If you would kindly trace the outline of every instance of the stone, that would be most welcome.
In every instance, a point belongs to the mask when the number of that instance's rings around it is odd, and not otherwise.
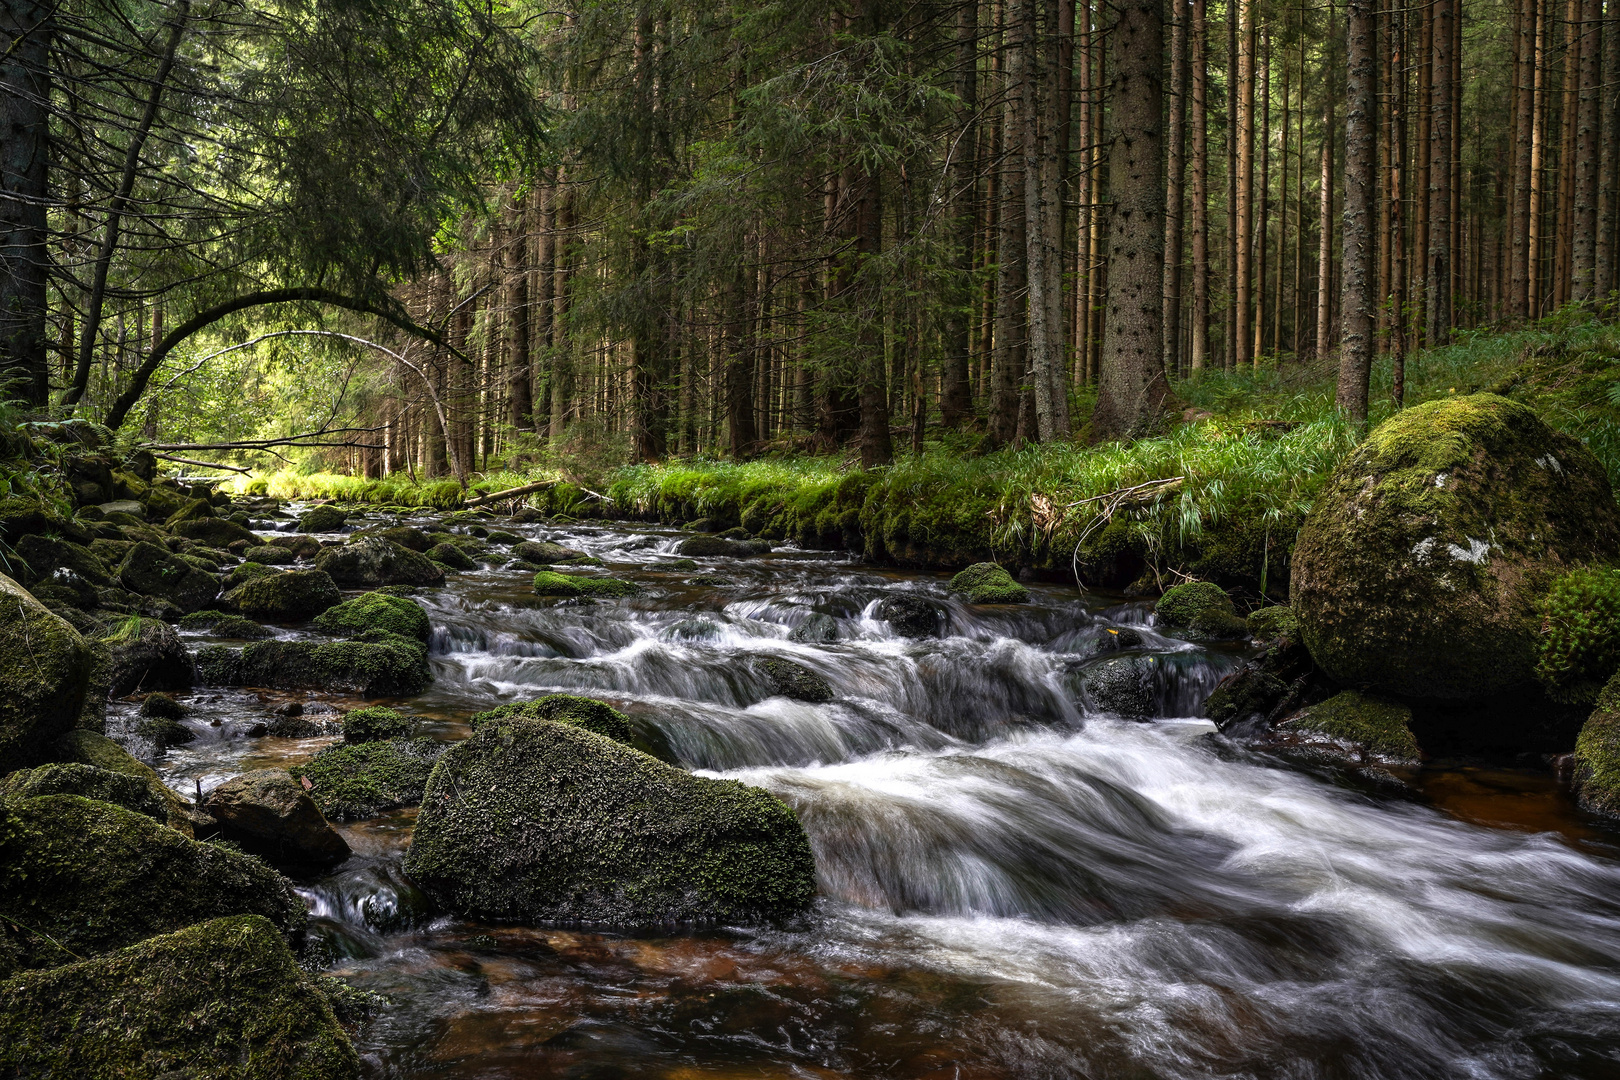
[[[882,598],[875,607],[874,614],[877,619],[887,622],[896,634],[909,639],[921,639],[939,636],[942,620],[934,605],[920,597],[905,593],[895,593]]]
[[[356,537],[374,537],[389,541],[418,553],[425,553],[435,544],[422,530],[410,527],[370,528],[357,534]]]
[[[0,773],[38,762],[53,742],[75,727],[86,705],[93,661],[92,650],[75,628],[47,609],[11,579],[0,574]]]
[[[685,539],[677,546],[676,553],[683,556],[704,557],[726,556],[731,557],[744,557],[769,553],[771,546],[768,541],[756,541],[736,540],[717,535],[701,535]]]
[[[545,541],[522,541],[511,547],[511,554],[521,560],[540,566],[545,566],[587,557],[587,553]]]
[[[324,749],[310,761],[289,770],[296,780],[310,782],[308,793],[329,821],[352,821],[372,818],[390,810],[419,805],[431,770],[448,745],[424,738],[338,744]]]
[[[1403,411],[1375,429],[1335,470],[1300,531],[1293,558],[1291,598],[1302,636],[1316,661],[1333,680],[1411,701],[1450,703],[1487,701],[1534,687],[1537,602],[1556,574],[1577,564],[1613,560],[1620,554],[1620,519],[1603,466],[1577,440],[1553,430],[1524,405],[1491,394],[1476,394],[1428,402]]]
[[[277,534],[266,537],[262,540],[264,546],[281,548],[291,553],[295,559],[312,558],[324,549],[322,543],[316,537],[305,534]]]
[[[123,696],[136,691],[183,689],[191,686],[194,679],[193,663],[182,639],[174,627],[158,619],[129,616],[113,624],[110,632],[99,640],[108,652],[107,673],[109,692],[112,696]]]
[[[324,632],[332,634],[361,634],[368,630],[383,630],[426,643],[431,633],[429,618],[421,605],[407,598],[386,595],[378,592],[368,592],[332,607],[316,618],[315,626]]]
[[[246,560],[269,566],[284,566],[296,563],[297,557],[293,551],[287,547],[269,544],[261,544],[245,549],[242,557]]]
[[[133,778],[141,784],[166,807],[164,820],[168,827],[187,837],[193,836],[198,828],[212,827],[212,819],[165,785],[151,767],[137,760],[118,743],[102,734],[75,729],[52,746],[51,757],[58,762],[87,765]]]
[[[1079,682],[1083,695],[1097,711],[1130,720],[1144,720],[1153,717],[1155,708],[1154,691],[1156,664],[1155,658],[1135,655],[1112,656],[1089,665],[1082,671]]]
[[[213,788],[204,798],[202,808],[219,822],[223,834],[249,851],[260,854],[274,863],[292,865],[332,865],[348,859],[351,850],[341,836],[333,830],[303,787],[285,769],[269,768],[244,773]]]
[[[508,703],[469,717],[468,723],[475,731],[487,724],[506,719],[538,719],[570,724],[626,745],[634,745],[635,733],[633,725],[625,714],[598,700],[577,695],[555,694],[528,701]]]
[[[807,909],[815,894],[815,867],[808,840],[789,807],[767,792],[730,781],[699,777],[577,726],[545,720],[508,718],[483,725],[471,738],[448,749],[431,774],[405,863],[405,871],[440,906],[475,918],[633,927],[771,922],[795,915]]]
[[[135,734],[152,741],[160,752],[178,745],[188,744],[196,739],[196,732],[178,721],[169,719],[147,719],[136,726]]]
[[[594,577],[578,574],[564,574],[553,571],[542,571],[535,574],[533,581],[534,590],[538,595],[574,598],[621,598],[639,593],[641,588],[635,583],[612,578]]]
[[[215,517],[214,509],[207,499],[194,497],[186,500],[165,519],[164,524],[167,529],[173,531],[183,523],[204,519],[211,519]]]
[[[251,545],[260,544],[259,538],[247,528],[225,519],[215,517],[196,519],[179,523],[171,529],[174,534],[204,543],[210,546],[223,548],[234,542],[245,542]]]
[[[476,567],[475,562],[457,545],[450,543],[439,543],[432,548],[425,554],[428,558],[449,569],[458,570],[470,570]]]
[[[1297,640],[1299,636],[1298,621],[1291,607],[1284,605],[1273,605],[1258,609],[1250,613],[1247,618],[1249,633],[1255,640],[1268,642],[1284,637]]]
[[[143,717],[176,720],[182,719],[187,710],[169,694],[158,692],[149,694],[142,702],[140,712]]]
[[[351,744],[408,737],[414,727],[414,721],[389,708],[377,706],[353,710],[345,715],[342,722],[343,739]]]
[[[332,533],[340,531],[346,522],[347,514],[333,506],[327,505],[318,505],[307,510],[298,517],[298,531],[305,533]]]
[[[837,620],[828,615],[819,612],[812,614],[789,633],[789,640],[799,643],[822,644],[831,643],[840,639],[841,631]]]
[[[150,784],[140,777],[75,762],[57,762],[13,772],[0,779],[0,800],[64,794],[110,803],[144,815],[162,823],[168,819],[168,803]]]
[[[118,567],[117,576],[124,587],[135,593],[158,597],[174,604],[186,613],[205,609],[219,594],[219,583],[212,575],[195,567],[166,549],[150,543],[140,542],[132,547]]]
[[[776,657],[764,657],[753,660],[753,666],[768,684],[774,694],[811,703],[822,703],[832,700],[834,694],[831,686],[826,679],[802,664]]]
[[[249,580],[226,594],[223,600],[234,606],[246,616],[283,622],[295,621],[316,616],[342,602],[342,595],[336,584],[328,574],[319,570],[296,570]]]
[[[1158,625],[1185,638],[1198,641],[1241,640],[1251,637],[1247,621],[1236,614],[1235,606],[1226,592],[1213,582],[1187,582],[1167,589],[1155,606],[1156,621]]]
[[[23,1077],[83,1077],[92,1080],[176,1080],[205,1077],[238,1080],[359,1080],[359,1059],[322,989],[300,967],[273,922],[255,914],[207,921],[155,937],[104,956],[19,975],[0,984],[0,1075]]]
[[[954,592],[965,593],[972,604],[984,604],[1025,603],[1031,598],[1027,588],[1017,583],[1006,569],[995,563],[987,562],[972,565],[955,575],[950,582],[950,589]]]
[[[444,570],[425,556],[384,539],[372,537],[358,539],[339,547],[325,548],[315,559],[316,568],[324,571],[342,586],[373,588],[380,585],[441,585],[444,580]]]
[[[359,694],[368,697],[411,696],[423,692],[433,681],[422,644],[383,632],[377,640],[331,642],[271,640],[251,644],[238,652],[222,645],[198,650],[196,660],[200,679],[209,685],[238,685],[283,689],[312,689]]]
[[[1573,762],[1572,786],[1581,808],[1610,817],[1620,817],[1620,674],[1610,678],[1599,693],[1592,711],[1582,726],[1576,741]]]
[[[1343,753],[1349,765],[1415,765],[1421,762],[1421,751],[1411,728],[1412,712],[1406,705],[1351,690],[1346,690],[1281,722],[1275,730],[1282,735],[1308,735],[1318,751],[1328,754]]]

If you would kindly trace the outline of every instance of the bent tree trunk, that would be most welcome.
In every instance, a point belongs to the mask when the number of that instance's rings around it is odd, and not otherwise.
[[[47,149],[50,82],[48,64],[53,4],[46,0],[0,0],[0,384],[16,382],[22,385],[0,388],[6,397],[19,395],[34,407],[46,404],[49,392],[46,346],[47,218]]]

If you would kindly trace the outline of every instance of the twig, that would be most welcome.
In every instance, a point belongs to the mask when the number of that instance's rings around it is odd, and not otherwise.
[[[1065,509],[1071,508],[1093,502],[1112,498],[1117,496],[1122,497],[1149,488],[1162,485],[1166,485],[1185,480],[1185,475],[1173,477],[1158,479],[1094,496],[1066,504]]]

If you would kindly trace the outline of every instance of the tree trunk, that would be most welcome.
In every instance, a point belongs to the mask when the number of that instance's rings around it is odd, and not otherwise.
[[[1336,402],[1354,420],[1365,423],[1368,413],[1368,387],[1374,344],[1374,278],[1377,241],[1373,233],[1377,212],[1377,99],[1376,10],[1372,0],[1350,0],[1348,7],[1347,60],[1346,174],[1343,220],[1343,289],[1341,305],[1341,357]]]
[[[1237,366],[1249,366],[1253,360],[1251,328],[1253,316],[1253,262],[1255,134],[1255,87],[1257,36],[1254,15],[1255,0],[1237,0],[1241,23],[1238,82],[1239,86],[1237,186],[1233,228],[1236,240],[1234,320],[1237,326],[1236,361]]]
[[[950,282],[944,310],[941,421],[947,429],[957,429],[972,418],[973,410],[970,376],[969,324],[974,308],[973,272],[977,224],[975,220],[976,142],[977,63],[978,47],[977,0],[971,0],[957,8],[955,89],[959,103],[952,155],[952,172],[956,271]]]
[[[857,306],[859,355],[860,448],[862,469],[889,464],[893,456],[889,419],[882,327],[883,296],[882,277],[876,262],[881,252],[882,226],[881,176],[874,170],[863,168],[854,177],[855,252],[859,273]]]
[[[1023,163],[1021,152],[1017,151],[1013,107],[1009,101],[1002,109],[1004,146],[999,182],[1001,197],[997,237],[997,277],[993,384],[987,440],[992,448],[1008,445],[1016,438],[1020,391],[1028,352],[1024,297],[1027,271]]]
[[[1547,99],[1546,84],[1548,26],[1551,6],[1556,0],[1547,0],[1538,6],[1533,53],[1533,96],[1529,172],[1530,188],[1527,215],[1527,318],[1539,319],[1543,313],[1544,287],[1544,222],[1545,178],[1543,174],[1545,156]]]
[[[1100,440],[1133,437],[1157,427],[1168,392],[1164,373],[1162,333],[1164,215],[1163,140],[1163,30],[1160,5],[1152,0],[1128,0],[1120,6],[1115,29],[1112,99],[1116,128],[1109,152],[1111,216],[1109,238],[1107,320],[1099,378],[1098,400],[1093,416],[1093,438]]]
[[[1225,310],[1223,322],[1223,350],[1222,365],[1227,370],[1233,369],[1238,356],[1235,297],[1237,293],[1239,232],[1237,222],[1240,126],[1239,119],[1239,90],[1241,63],[1239,56],[1239,20],[1235,15],[1233,0],[1227,0],[1223,17],[1227,28],[1226,69],[1226,140],[1226,190],[1225,209],[1226,239]]]
[[[1169,377],[1181,374],[1181,332],[1184,201],[1188,75],[1188,4],[1181,0],[1172,6],[1174,14],[1171,28],[1169,114],[1168,120],[1166,236],[1165,241],[1163,314],[1164,336],[1164,369]]]
[[[1529,249],[1532,177],[1531,160],[1535,104],[1534,75],[1535,67],[1536,0],[1520,0],[1516,18],[1516,64],[1513,90],[1514,128],[1513,205],[1511,215],[1511,266],[1507,307],[1510,318],[1521,321],[1530,316],[1529,302],[1531,269]]]
[[[1620,96],[1620,20],[1617,15],[1620,5],[1611,0],[1603,17],[1602,48],[1599,156],[1599,204],[1595,250],[1594,297],[1600,303],[1606,302],[1616,286],[1616,231],[1620,226],[1620,146],[1620,108],[1616,105]]]
[[[530,236],[525,209],[514,194],[508,243],[506,273],[505,322],[508,404],[508,420],[513,430],[530,430],[533,424],[533,410],[530,308],[529,302],[530,270]]]
[[[49,395],[46,324],[48,166],[50,77],[49,62],[55,4],[47,0],[0,0],[0,39],[5,51],[0,56],[0,378],[17,381],[21,386],[13,392],[35,407],[46,405]]]
[[[1590,306],[1594,296],[1597,250],[1600,111],[1600,65],[1602,0],[1583,0],[1579,73],[1575,168],[1576,172],[1572,246],[1572,301]]]
[[[1431,64],[1432,81],[1428,184],[1428,223],[1429,237],[1426,254],[1427,343],[1431,348],[1449,344],[1452,305],[1451,286],[1451,202],[1452,96],[1453,0],[1434,0]]]
[[[1208,75],[1206,0],[1191,0],[1192,98],[1191,119],[1192,155],[1192,248],[1193,298],[1191,348],[1191,371],[1198,372],[1209,363],[1209,255],[1207,113]]]
[[[1333,339],[1331,318],[1333,233],[1332,225],[1334,176],[1335,88],[1337,79],[1328,79],[1324,89],[1318,223],[1319,227],[1316,332],[1316,356],[1323,359],[1330,353]],[[1329,42],[1337,41],[1337,23],[1335,14],[1330,16]]]
[[[559,166],[554,194],[556,226],[553,245],[554,261],[553,281],[554,315],[551,321],[550,369],[551,405],[548,438],[554,442],[562,438],[573,411],[573,400],[576,392],[573,347],[569,324],[572,304],[575,212],[575,194],[570,184],[570,174]]]

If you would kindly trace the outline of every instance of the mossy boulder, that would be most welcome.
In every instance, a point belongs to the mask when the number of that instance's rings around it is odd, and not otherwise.
[[[888,623],[895,633],[909,639],[921,639],[939,636],[943,620],[935,606],[921,597],[906,593],[897,593],[888,596],[879,601],[874,610],[875,617]]]
[[[223,549],[233,542],[243,541],[251,545],[261,544],[259,538],[247,528],[226,519],[212,517],[197,519],[180,523],[171,530],[173,534]]]
[[[1188,582],[1168,588],[1156,603],[1155,612],[1157,624],[1191,640],[1235,640],[1248,638],[1251,632],[1246,620],[1236,614],[1235,606],[1229,596],[1216,584],[1209,582]]]
[[[57,518],[56,513],[39,500],[24,496],[10,496],[0,499],[0,541],[13,544],[24,535],[40,533],[52,527]]]
[[[766,682],[774,694],[811,703],[822,703],[832,700],[834,693],[827,680],[804,665],[778,657],[760,657],[751,662],[754,668]]]
[[[297,529],[302,533],[332,533],[340,531],[347,521],[347,514],[334,506],[326,505],[313,506],[298,516]]]
[[[1620,819],[1620,674],[1610,678],[1597,697],[1594,709],[1583,725],[1577,738],[1574,755],[1573,787],[1582,809]]]
[[[169,811],[167,801],[143,778],[75,762],[57,762],[13,772],[0,779],[0,800],[63,794],[114,804],[166,824]]]
[[[199,826],[211,826],[211,819],[163,783],[154,769],[136,759],[120,744],[102,734],[77,729],[69,733],[51,747],[50,756],[54,762],[68,764],[82,764],[133,778],[164,804],[166,811],[163,819],[170,828],[190,838]]]
[[[118,567],[117,576],[126,589],[144,595],[159,597],[172,603],[186,613],[207,608],[219,594],[219,582],[209,573],[197,568],[178,556],[155,544],[140,542],[130,549]]]
[[[14,546],[14,550],[32,569],[36,580],[53,579],[59,582],[75,578],[94,586],[105,586],[111,582],[111,574],[105,562],[89,547],[66,539],[37,535],[30,535],[21,538]]]
[[[317,689],[358,694],[369,697],[410,696],[424,691],[432,682],[425,649],[418,642],[379,632],[372,639],[331,642],[272,640],[251,644],[238,652],[222,645],[197,651],[198,677],[210,685],[238,685],[284,689]]]
[[[332,607],[316,618],[315,626],[324,632],[334,634],[360,634],[370,630],[383,630],[423,642],[429,639],[431,628],[429,619],[423,608],[411,599],[374,592],[368,592]]]
[[[240,640],[262,640],[276,636],[274,631],[254,621],[241,616],[216,612],[198,613],[209,617],[199,620],[193,615],[184,616],[178,624],[184,629],[210,630],[215,636]]]
[[[521,541],[512,547],[511,554],[521,560],[541,566],[565,562],[585,557],[587,553],[546,541]]]
[[[304,788],[285,769],[265,768],[238,775],[210,790],[201,807],[218,821],[225,837],[277,864],[295,866],[320,866],[343,862],[351,853],[346,841],[333,830]]]
[[[290,553],[295,558],[312,558],[323,549],[323,544],[313,536],[305,534],[276,534],[265,538],[262,542],[265,546],[279,548]]]
[[[16,968],[51,966],[117,948],[203,920],[231,914],[263,914],[285,932],[301,933],[307,918],[305,906],[288,881],[260,861],[214,845],[195,842],[141,814],[113,804],[61,793],[0,803],[0,922],[0,934],[10,938]]]
[[[371,818],[392,809],[419,805],[433,766],[447,745],[427,738],[409,739],[398,738],[389,740],[341,744],[325,748],[310,761],[289,770],[294,779],[310,782],[309,795],[329,821],[353,821]]]
[[[1280,638],[1298,639],[1299,634],[1298,621],[1291,607],[1286,605],[1272,605],[1255,610],[1248,615],[1247,619],[1249,634],[1258,641],[1271,641]]]
[[[577,598],[621,598],[639,593],[641,588],[635,583],[612,578],[594,577],[577,574],[565,574],[552,571],[542,571],[534,575],[533,582],[534,590],[538,595]]]
[[[1351,690],[1346,690],[1285,720],[1279,727],[1289,733],[1307,733],[1330,741],[1360,758],[1360,764],[1391,765],[1415,765],[1421,760],[1421,751],[1410,727],[1412,716],[1410,708],[1396,702]]]
[[[108,692],[113,696],[122,696],[140,690],[183,689],[192,685],[194,677],[192,660],[180,636],[173,626],[158,619],[130,616],[116,622],[100,641],[107,649],[107,666]]]
[[[287,547],[268,544],[262,544],[249,547],[242,553],[245,560],[268,566],[285,566],[294,564],[297,560],[295,553]]]
[[[142,702],[139,715],[148,718],[178,720],[182,718],[187,711],[183,705],[167,693],[158,692],[149,694]]]
[[[249,560],[236,566],[220,579],[224,589],[231,590],[245,583],[259,578],[271,576],[285,572],[275,567]]]
[[[233,1080],[358,1080],[359,1060],[323,991],[301,969],[273,922],[253,914],[211,920],[157,936],[103,956],[19,975],[0,984],[0,1076],[80,1078],[91,1080],[178,1080],[182,1078]]]
[[[358,743],[387,740],[409,736],[415,725],[413,720],[390,708],[374,706],[350,711],[344,717],[342,723],[344,740],[349,743]]]
[[[278,621],[294,621],[318,615],[342,602],[342,595],[337,585],[329,575],[319,570],[302,570],[261,577],[246,582],[231,591],[223,599],[247,616]]]
[[[731,557],[743,557],[769,553],[772,545],[766,541],[737,540],[717,535],[703,535],[686,538],[676,548],[677,553],[683,556],[706,557],[724,556]]]
[[[75,628],[48,610],[12,580],[0,574],[0,773],[37,762],[55,740],[74,728],[84,710],[94,662],[93,652]]]
[[[164,527],[172,531],[182,524],[194,521],[214,518],[215,514],[211,503],[205,498],[191,498],[186,500],[169,514],[164,522]]]
[[[159,750],[166,750],[175,746],[188,744],[196,739],[196,732],[190,728],[176,720],[164,718],[146,719],[138,724],[135,730],[136,734],[152,741]]]
[[[438,585],[444,582],[444,569],[425,556],[382,538],[369,537],[352,541],[342,546],[323,549],[315,560],[316,568],[324,571],[342,586],[373,588],[384,585]]]
[[[1009,572],[998,564],[992,562],[976,563],[955,575],[950,582],[950,590],[966,595],[970,602],[976,604],[1026,603],[1031,598],[1028,590],[1013,579]]]
[[[150,486],[138,500],[142,507],[147,518],[153,521],[163,521],[182,511],[190,501],[183,493],[165,483],[158,483]]]
[[[449,569],[458,570],[469,570],[474,569],[476,565],[472,558],[458,545],[451,543],[440,543],[431,548],[425,554],[431,560]]]
[[[426,553],[435,543],[420,529],[409,527],[370,528],[356,535],[360,537],[376,537],[399,545],[417,553]]]
[[[626,715],[602,702],[578,695],[554,694],[539,699],[510,703],[470,716],[467,722],[475,731],[487,724],[506,719],[538,719],[570,724],[626,745],[633,745],[635,738],[634,728]]]
[[[626,926],[775,921],[804,911],[815,896],[815,866],[807,837],[790,809],[768,792],[735,782],[698,777],[579,726],[544,720],[510,718],[491,722],[445,753],[431,775],[405,863],[406,872],[438,903],[453,911],[488,919]]]
[[[1338,682],[1416,701],[1457,702],[1486,700],[1534,686],[1539,600],[1557,574],[1578,564],[1613,560],[1620,551],[1620,519],[1604,469],[1580,442],[1553,430],[1521,404],[1488,393],[1429,402],[1404,411],[1382,424],[1335,470],[1299,534],[1292,566],[1292,601],[1304,640],[1319,665]]]

